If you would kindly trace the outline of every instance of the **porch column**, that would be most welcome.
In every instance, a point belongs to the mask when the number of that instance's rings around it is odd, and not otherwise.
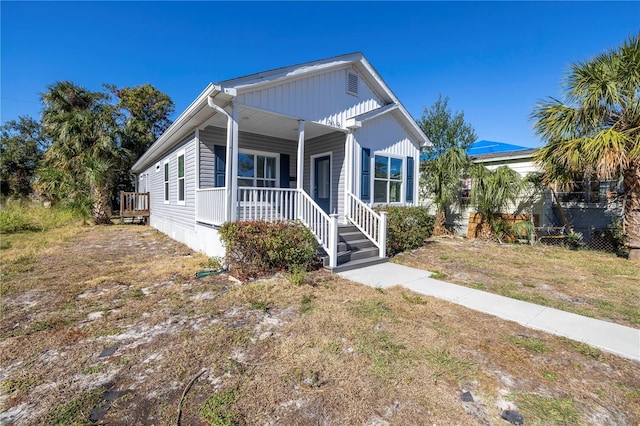
[[[299,191],[303,189],[304,158],[304,156],[305,122],[302,120],[299,121],[298,136],[297,163],[297,182],[296,187]]]
[[[305,132],[304,134],[305,123],[303,120],[299,120],[298,135],[298,140],[296,172],[297,173],[296,180],[296,187],[297,191],[296,198],[296,217],[301,220],[302,217],[302,196],[299,194],[303,191],[304,159],[304,148]]]
[[[344,196],[345,204],[345,210],[344,212],[345,218],[351,217],[351,201],[350,196],[346,193],[353,193],[353,183],[355,166],[353,163],[354,156],[353,151],[354,138],[352,129],[349,129],[346,139],[345,148],[346,176],[345,192]],[[346,219],[344,223],[347,223]]]
[[[237,115],[237,109],[234,103],[231,103],[232,110],[230,114],[225,112],[227,116],[226,160],[225,191],[225,217],[226,221],[235,221],[236,212],[237,186],[236,178],[237,160],[237,142],[238,138]]]
[[[228,179],[227,182],[227,188],[230,188],[230,199],[229,221],[236,221],[237,211],[238,184],[237,180],[238,158],[238,137],[239,133],[238,118],[238,109],[235,103],[232,103],[231,122],[230,130],[231,138],[231,156],[227,156],[227,163],[231,165],[231,172],[227,172]]]

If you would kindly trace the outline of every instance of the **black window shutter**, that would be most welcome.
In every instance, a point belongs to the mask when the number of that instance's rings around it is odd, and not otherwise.
[[[413,202],[414,186],[414,157],[407,157],[407,177],[406,200],[408,202]]]
[[[289,188],[290,168],[290,156],[287,154],[280,154],[280,188]]]
[[[225,187],[226,163],[226,147],[219,145],[214,145],[215,166],[214,177],[214,187]]]
[[[360,192],[361,200],[367,202],[371,201],[370,200],[370,149],[366,148],[362,148],[361,171],[361,179]]]

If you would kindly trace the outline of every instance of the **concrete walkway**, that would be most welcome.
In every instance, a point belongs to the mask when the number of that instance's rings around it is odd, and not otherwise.
[[[339,273],[342,277],[368,286],[385,288],[399,285],[420,294],[434,297],[507,320],[513,321],[527,327],[585,343],[611,353],[640,362],[640,330],[555,309],[437,280],[430,278],[431,272],[392,263],[385,263]]]

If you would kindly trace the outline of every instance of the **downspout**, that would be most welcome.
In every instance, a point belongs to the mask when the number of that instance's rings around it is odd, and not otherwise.
[[[214,102],[214,96],[208,96],[208,106],[227,117],[227,128],[226,165],[225,188],[225,218],[227,221],[232,220],[233,201],[232,184],[233,175],[232,160],[235,154],[233,148],[233,116],[216,104]]]

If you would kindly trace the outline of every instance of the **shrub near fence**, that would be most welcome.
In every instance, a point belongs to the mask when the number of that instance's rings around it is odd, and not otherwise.
[[[593,250],[626,255],[626,250],[623,237],[614,223],[608,228],[574,228],[572,235],[563,227],[544,227],[536,228],[536,238],[537,242],[549,245],[555,245],[566,246],[572,248],[583,248]]]
[[[426,238],[430,237],[433,233],[435,218],[427,212],[426,208],[420,207],[416,207],[386,206],[375,209],[378,211],[384,211],[388,212],[387,221],[386,255],[390,257],[401,252],[411,250],[422,246]]]
[[[226,248],[226,260],[231,272],[243,279],[261,277],[279,271],[293,271],[308,267],[315,261],[317,243],[311,231],[298,222],[283,222],[245,221],[243,222],[227,222],[220,229],[220,236]]]

